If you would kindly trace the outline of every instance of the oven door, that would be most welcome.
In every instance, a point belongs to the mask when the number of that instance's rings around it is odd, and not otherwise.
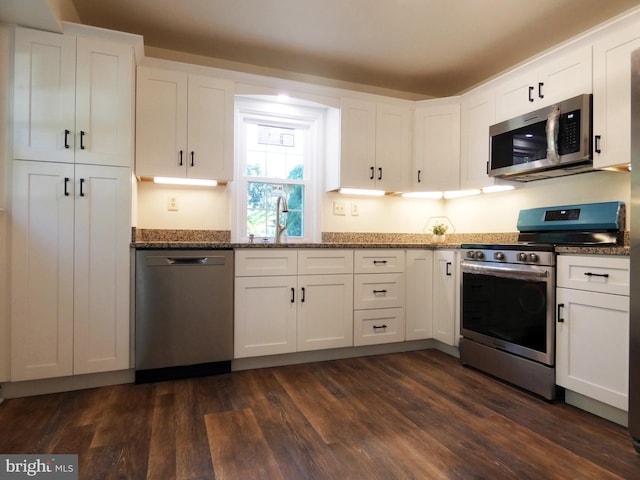
[[[462,319],[461,334],[465,338],[551,366],[555,365],[555,352],[554,308],[555,302],[555,268],[547,266],[524,265],[484,262],[461,261],[462,276]]]

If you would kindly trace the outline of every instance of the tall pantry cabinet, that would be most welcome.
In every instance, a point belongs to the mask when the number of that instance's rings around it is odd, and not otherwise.
[[[131,168],[133,156],[134,54],[129,38],[122,42],[111,39],[66,35],[16,28],[15,39],[13,179],[11,203],[12,225],[11,382],[124,369],[129,368],[129,248],[130,238]]]

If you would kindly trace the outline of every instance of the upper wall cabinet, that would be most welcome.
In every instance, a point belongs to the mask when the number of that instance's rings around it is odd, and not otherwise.
[[[496,87],[496,122],[507,120],[524,113],[536,110],[560,101],[582,94],[592,93],[592,55],[591,46],[577,48],[571,47],[562,50],[562,54],[553,54],[548,57],[524,67],[507,76],[505,80],[498,83]]]
[[[136,159],[136,175],[207,179],[228,181],[233,179],[233,132],[234,110],[234,85],[233,81],[191,74],[179,71],[139,66],[137,74]]]
[[[495,93],[493,89],[480,92],[473,92],[463,95],[461,105],[461,149],[460,172],[460,188],[469,189],[490,186],[495,183],[494,177],[488,177],[488,166],[490,147],[489,127],[495,123]]]
[[[412,177],[412,191],[427,191],[454,190],[459,188],[460,158],[460,105],[458,96],[446,99],[430,100],[417,103],[414,118],[414,153]]]
[[[336,185],[328,185],[329,190],[344,187],[393,191],[406,191],[408,187],[408,175],[411,159],[411,111],[407,106],[377,103],[347,98],[342,98],[341,103],[341,140],[340,177]]]
[[[637,24],[623,29],[618,29],[602,40],[594,44],[593,53],[593,100],[594,168],[606,168],[630,163],[630,142],[631,136],[630,129],[631,107],[630,84],[630,55],[633,50],[640,48],[640,31]]]
[[[16,27],[15,38],[14,157],[18,159],[115,166],[131,166],[133,157],[133,111],[134,59],[131,45],[102,39],[68,36]]]

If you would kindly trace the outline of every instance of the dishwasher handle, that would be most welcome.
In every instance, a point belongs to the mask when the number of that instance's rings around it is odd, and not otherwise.
[[[225,257],[220,255],[178,256],[163,255],[157,256],[153,255],[146,258],[146,264],[149,266],[190,266],[216,266],[225,265],[226,261]]]

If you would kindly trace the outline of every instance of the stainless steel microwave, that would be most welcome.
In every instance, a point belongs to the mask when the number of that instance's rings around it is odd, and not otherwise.
[[[592,95],[581,95],[497,124],[490,127],[490,158],[488,168],[489,176],[525,182],[585,172],[593,170],[592,155]]]

